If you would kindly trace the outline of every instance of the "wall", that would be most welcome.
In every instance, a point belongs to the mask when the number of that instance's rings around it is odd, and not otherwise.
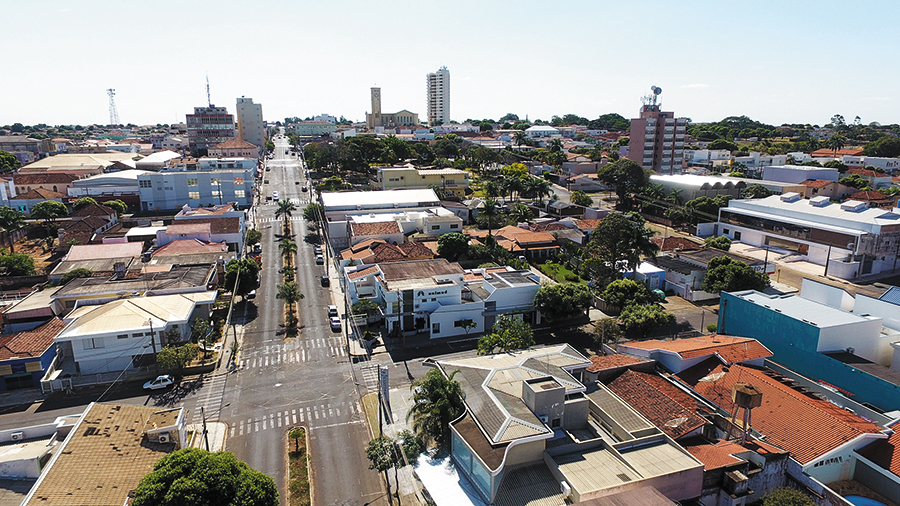
[[[900,479],[895,475],[872,463],[859,455],[856,455],[853,477],[854,480],[862,484],[888,499],[896,504],[900,503]]]
[[[565,402],[565,412],[563,418],[563,428],[567,430],[571,430],[586,426],[589,412],[590,404],[586,397],[580,397],[582,398],[567,400]]]
[[[885,362],[883,356],[885,350],[878,345],[881,340],[880,332],[882,327],[882,320],[878,318],[872,318],[865,321],[821,328],[816,351],[820,352],[828,352],[844,350],[850,347],[854,348],[854,354],[867,360],[889,366],[890,362],[890,355]],[[889,350],[889,345],[885,344]]]
[[[854,309],[855,300],[853,296],[845,290],[840,288],[813,280],[808,278],[804,278],[801,285],[800,296],[806,299],[812,300],[835,308],[839,308],[845,311],[852,312]]]
[[[857,294],[855,301],[854,313],[859,314],[869,314],[882,317],[884,326],[891,329],[900,330],[900,306],[861,294]]]
[[[820,379],[854,393],[856,402],[867,402],[885,410],[896,409],[900,404],[900,387],[817,352],[819,328],[738,298],[724,291],[721,295],[718,324],[720,333],[757,339],[774,353],[773,361],[813,380]]]
[[[464,335],[470,335],[475,336],[486,331],[484,327],[484,317],[482,314],[484,308],[483,303],[472,302],[472,303],[461,304],[449,306],[442,306],[430,314],[430,324],[436,323],[440,323],[440,333],[432,333],[431,338],[441,338]],[[455,322],[464,319],[471,319],[477,326],[466,333],[462,327],[455,327]]]
[[[542,459],[545,446],[545,439],[535,440],[517,444],[513,441],[507,448],[504,459],[504,467],[539,461]]]

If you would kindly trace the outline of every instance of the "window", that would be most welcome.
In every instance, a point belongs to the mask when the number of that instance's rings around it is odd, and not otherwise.
[[[741,232],[739,231],[735,231],[734,234],[734,240],[736,241],[740,241],[741,239]]]
[[[436,298],[431,298],[432,303],[433,302],[436,301]]]
[[[133,338],[142,337],[144,336],[144,333],[140,332],[136,333],[133,333],[132,336]]]
[[[452,224],[448,227],[451,229],[458,229],[459,225],[457,224]]]
[[[431,228],[431,230],[438,230],[440,229],[440,225],[432,225]]]
[[[236,186],[243,186],[244,184],[244,179],[241,177],[236,177],[238,178],[234,178],[233,183]]]
[[[82,341],[83,343],[83,349],[87,350],[94,349],[104,348],[105,346],[103,338],[89,338]]]
[[[152,188],[152,182],[148,180],[140,180],[139,183],[139,187],[142,188]]]
[[[212,197],[215,198],[219,197],[219,199],[222,195],[222,194],[221,190],[213,190],[212,193]]]
[[[189,178],[187,181],[187,185],[193,187],[199,186],[198,179],[194,178]]]
[[[435,334],[440,333],[440,324],[438,323],[433,323],[432,326],[432,333],[434,333]]]
[[[118,340],[119,339],[126,339],[130,336],[127,334],[120,334],[116,336]]]
[[[244,198],[246,197],[246,193],[245,190],[234,190],[235,198]]]
[[[200,197],[200,193],[197,191],[192,191],[188,192],[189,199],[196,200],[198,200]]]
[[[211,178],[210,183],[211,185],[216,186],[220,186],[221,184],[221,179],[219,178]]]

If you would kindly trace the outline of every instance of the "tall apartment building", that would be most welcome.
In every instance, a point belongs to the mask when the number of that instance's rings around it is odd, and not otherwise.
[[[657,96],[661,93],[661,89],[654,86],[651,94],[643,98],[644,104],[640,111],[640,117],[631,120],[629,153],[628,158],[640,164],[646,169],[651,169],[659,174],[668,175],[681,173],[683,156],[685,132],[687,122],[687,118],[675,118],[674,113],[661,111],[661,104],[657,104]]]
[[[212,105],[208,107],[194,107],[194,113],[185,115],[188,134],[189,148],[195,155],[201,150],[205,150],[222,142],[236,138],[235,131],[234,116],[228,113],[226,108]]]
[[[448,124],[450,120],[450,78],[448,69],[442,66],[437,72],[427,73],[427,91],[428,117],[429,125],[433,126],[445,124]]]
[[[261,104],[254,104],[252,98],[237,98],[237,114],[238,136],[241,139],[260,148],[264,145],[266,137]]]

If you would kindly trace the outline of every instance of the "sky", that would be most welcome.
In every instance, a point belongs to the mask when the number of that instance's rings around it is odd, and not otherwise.
[[[498,118],[509,112],[534,120],[571,113],[591,119],[610,112],[634,118],[651,86],[662,87],[662,108],[697,122],[716,121],[737,114],[770,124],[797,123],[825,125],[835,113],[867,123],[900,123],[900,100],[889,91],[900,78],[894,36],[900,5],[894,0],[849,3],[828,0],[694,1],[468,1],[394,0],[182,1],[4,0],[4,73],[0,81],[0,126],[15,123],[60,125],[109,123],[107,88],[114,88],[120,122],[138,125],[183,122],[187,113],[207,103],[205,79],[208,75],[212,103],[235,112],[236,97],[246,96],[261,104],[267,122],[325,113],[361,122],[371,108],[369,87],[381,87],[383,113],[409,109],[426,121],[426,74],[446,65],[450,72],[450,115],[453,120]]]

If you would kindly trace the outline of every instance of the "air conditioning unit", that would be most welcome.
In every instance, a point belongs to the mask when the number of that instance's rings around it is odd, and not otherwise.
[[[17,441],[24,440],[25,437],[23,432],[15,432],[11,433],[11,438],[13,441]]]
[[[169,443],[170,441],[170,436],[168,432],[164,432],[166,433],[160,433],[159,436],[159,443]]]

